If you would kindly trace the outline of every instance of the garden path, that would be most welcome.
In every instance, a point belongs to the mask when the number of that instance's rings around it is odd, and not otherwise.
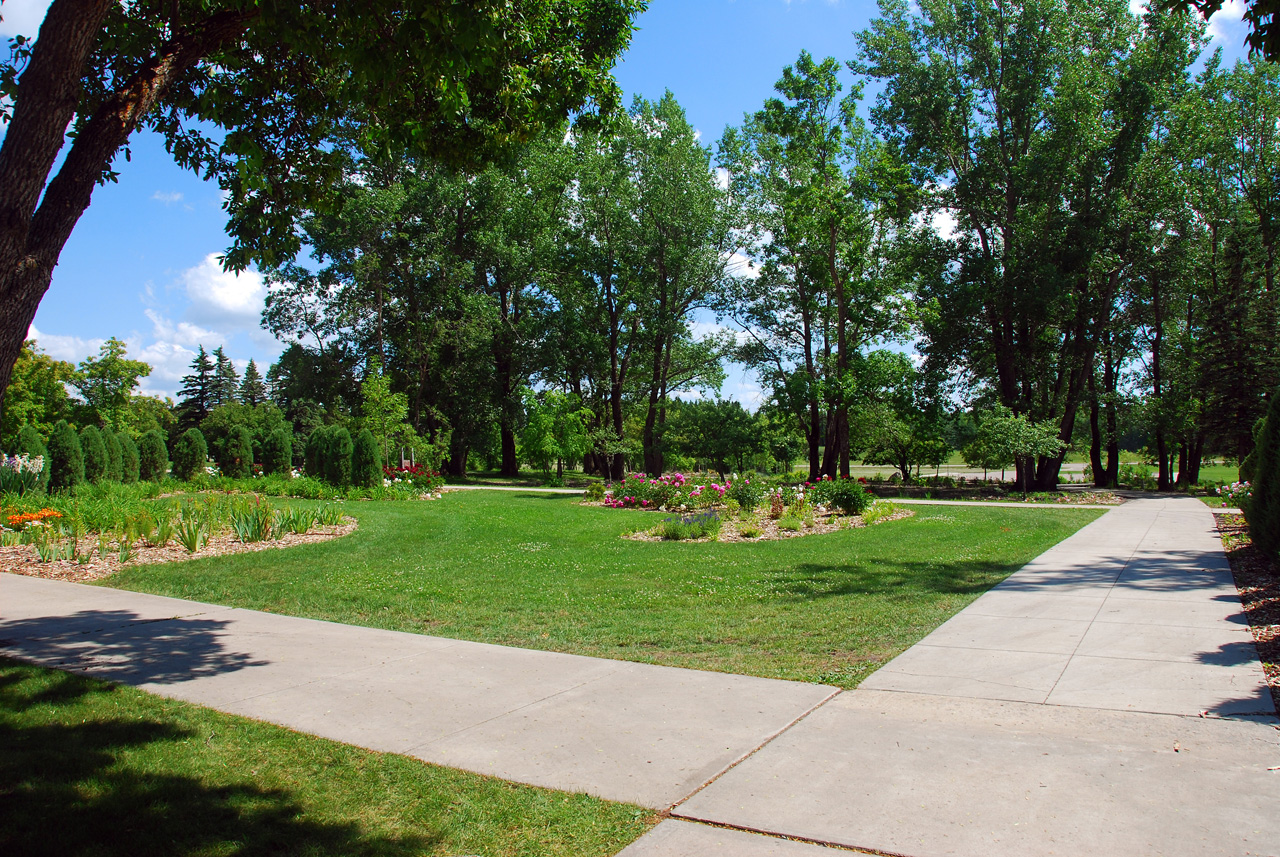
[[[628,857],[732,854],[741,857],[834,857],[839,846],[924,857],[947,854],[1275,854],[1280,835],[1280,732],[1208,507],[1187,498],[1138,499],[1115,508],[998,585],[850,693],[820,686],[517,649],[315,621],[76,584],[0,574],[0,651],[49,666],[75,670],[351,743],[535,784],[672,809],[671,817],[622,853]]]

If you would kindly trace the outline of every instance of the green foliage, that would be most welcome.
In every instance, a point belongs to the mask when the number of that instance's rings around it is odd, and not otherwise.
[[[107,479],[113,482],[123,482],[123,462],[121,445],[117,433],[108,428],[102,432],[108,460]]]
[[[390,375],[384,373],[380,362],[375,359],[371,361],[368,375],[361,386],[362,403],[361,410],[365,427],[371,432],[383,460],[389,460],[391,445],[412,434],[412,430],[405,422],[408,412],[408,396],[402,392],[392,392]]]
[[[163,436],[159,430],[152,430],[143,435],[138,449],[139,463],[139,479],[150,482],[162,482],[167,475],[169,463],[168,450]]]
[[[522,392],[526,421],[520,436],[522,456],[534,467],[549,473],[553,462],[557,464],[558,473],[566,460],[580,459],[588,449],[589,441],[587,422],[592,416],[589,410],[583,408],[578,396],[550,389],[537,394],[527,388]]]
[[[84,456],[79,436],[67,421],[61,419],[54,427],[49,440],[48,447],[50,462],[50,480],[47,488],[52,491],[71,491],[85,479]]]
[[[761,427],[753,416],[737,401],[717,399],[672,403],[666,437],[671,446],[682,453],[710,465],[724,478],[734,469],[742,470],[747,458],[765,450],[765,438]]]
[[[220,469],[223,475],[233,479],[242,479],[253,475],[253,466],[254,462],[252,438],[248,429],[241,424],[232,427],[222,444],[218,460]]]
[[[351,480],[353,485],[360,488],[374,488],[382,485],[383,477],[382,465],[377,442],[369,429],[365,428],[358,433],[354,441],[351,466]]]
[[[1280,558],[1280,388],[1272,393],[1270,407],[1257,440],[1255,475],[1250,498],[1244,509],[1252,542],[1265,554],[1273,558]]]
[[[47,448],[39,432],[34,425],[28,424],[22,427],[17,436],[16,454],[25,454],[32,458],[39,456],[44,459],[44,466],[39,476],[38,482],[41,489],[48,489],[52,468]]]
[[[200,429],[192,428],[184,432],[175,443],[172,450],[172,471],[175,478],[185,481],[189,481],[204,474],[208,455],[208,446]]]
[[[224,453],[224,448],[238,428],[245,428],[249,433],[252,451],[251,460],[261,460],[261,452],[266,441],[275,430],[282,428],[291,429],[282,409],[268,401],[252,406],[232,400],[214,407],[199,425],[214,458],[221,461]]]
[[[591,502],[599,502],[603,500],[605,495],[605,491],[604,484],[600,482],[593,482],[587,486],[584,495],[584,500]]]
[[[1060,454],[1064,447],[1055,427],[1048,423],[1034,424],[1024,415],[1015,415],[1003,405],[997,405],[983,417],[979,427],[976,441],[991,459],[998,462],[1023,460],[1026,464],[1023,469],[1023,484],[1018,487],[1025,493],[1029,490],[1031,462],[1038,456],[1055,456]]]
[[[121,448],[121,463],[122,483],[130,485],[138,482],[140,477],[140,453],[137,445],[131,436],[126,433],[118,433],[117,437]]]
[[[335,487],[344,488],[351,484],[353,443],[349,432],[346,428],[339,426],[330,430],[326,439],[324,458],[324,479]]]
[[[263,473],[269,475],[278,474],[286,478],[290,477],[292,472],[292,433],[287,427],[281,426],[272,431],[263,444],[262,453]]]
[[[861,515],[871,503],[873,498],[866,490],[862,484],[855,479],[846,478],[837,480],[830,480],[824,483],[828,488],[826,501],[831,506],[848,515]]]
[[[322,425],[312,431],[307,440],[305,451],[304,469],[307,476],[317,479],[324,479],[324,464],[327,453],[330,427]]]
[[[142,377],[150,376],[151,368],[146,362],[126,359],[127,349],[125,343],[113,337],[102,344],[98,357],[90,357],[81,363],[71,383],[80,393],[86,404],[99,421],[115,430],[120,430],[126,427],[126,416],[134,390]]]
[[[655,530],[664,540],[672,540],[676,541],[704,539],[716,540],[722,528],[722,522],[718,513],[711,510],[694,515],[670,517],[663,520]]]
[[[3,407],[0,411],[0,449],[11,449],[21,427],[30,424],[43,436],[48,436],[57,420],[67,417],[69,400],[65,385],[74,377],[75,368],[72,364],[56,360],[39,350],[36,340],[26,340],[13,367],[11,380],[2,397]]]
[[[751,474],[743,474],[730,484],[726,497],[736,502],[741,510],[746,513],[754,512],[764,499],[766,488],[764,481]]]
[[[90,425],[80,429],[80,439],[84,462],[84,475],[86,480],[96,484],[103,481],[107,478],[109,463],[106,447],[103,441],[102,434],[96,426]]]

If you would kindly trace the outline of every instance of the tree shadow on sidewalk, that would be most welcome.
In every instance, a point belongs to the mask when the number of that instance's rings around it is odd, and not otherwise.
[[[213,618],[192,618],[149,619],[128,610],[85,610],[69,615],[0,622],[0,653],[62,669],[92,672],[95,676],[131,684],[170,684],[266,664],[247,654],[227,650],[221,638],[229,622]]]

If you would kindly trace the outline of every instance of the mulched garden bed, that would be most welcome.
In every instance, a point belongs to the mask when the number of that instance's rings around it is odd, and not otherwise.
[[[316,526],[304,535],[289,534],[277,539],[270,539],[258,542],[242,543],[231,533],[214,536],[195,553],[189,553],[175,540],[161,546],[149,546],[140,541],[135,547],[133,556],[126,564],[119,561],[118,550],[109,551],[104,558],[96,549],[96,539],[86,539],[81,542],[81,550],[93,549],[92,558],[86,563],[70,560],[40,562],[34,545],[0,546],[0,572],[71,582],[90,582],[107,577],[124,567],[128,567],[290,547],[297,545],[324,542],[350,534],[357,526],[355,518],[345,517],[339,526]]]
[[[1244,517],[1238,514],[1215,514],[1218,528],[1249,623],[1276,707],[1280,711],[1280,567],[1253,546]]]
[[[721,531],[715,540],[721,542],[754,542],[786,539],[834,532],[843,529],[853,529],[877,525],[914,516],[915,510],[899,508],[868,525],[860,516],[845,516],[828,513],[820,513],[814,516],[813,526],[803,526],[798,530],[788,530],[780,528],[777,521],[764,516],[752,523],[761,530],[760,535],[752,537],[742,536],[741,529],[748,521],[723,519]],[[651,542],[664,541],[663,536],[651,529],[622,535],[625,539]],[[682,540],[690,542],[709,542],[710,538]]]

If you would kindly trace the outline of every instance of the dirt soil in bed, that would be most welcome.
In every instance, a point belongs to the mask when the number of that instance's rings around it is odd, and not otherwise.
[[[127,563],[121,563],[115,542],[104,558],[99,552],[96,535],[79,542],[79,553],[90,557],[86,563],[75,560],[40,562],[34,545],[24,545],[0,547],[0,572],[74,582],[90,582],[107,577],[126,566],[144,565],[282,548],[327,541],[347,535],[356,529],[356,521],[348,516],[339,526],[317,527],[302,535],[291,534],[259,542],[242,543],[231,533],[215,536],[194,553],[190,553],[175,539],[162,546],[149,546],[140,541],[135,545],[133,555]]]
[[[1252,545],[1244,515],[1236,514],[1215,515],[1226,554],[1229,560],[1236,585],[1244,607],[1275,705],[1280,711],[1280,566]]]

